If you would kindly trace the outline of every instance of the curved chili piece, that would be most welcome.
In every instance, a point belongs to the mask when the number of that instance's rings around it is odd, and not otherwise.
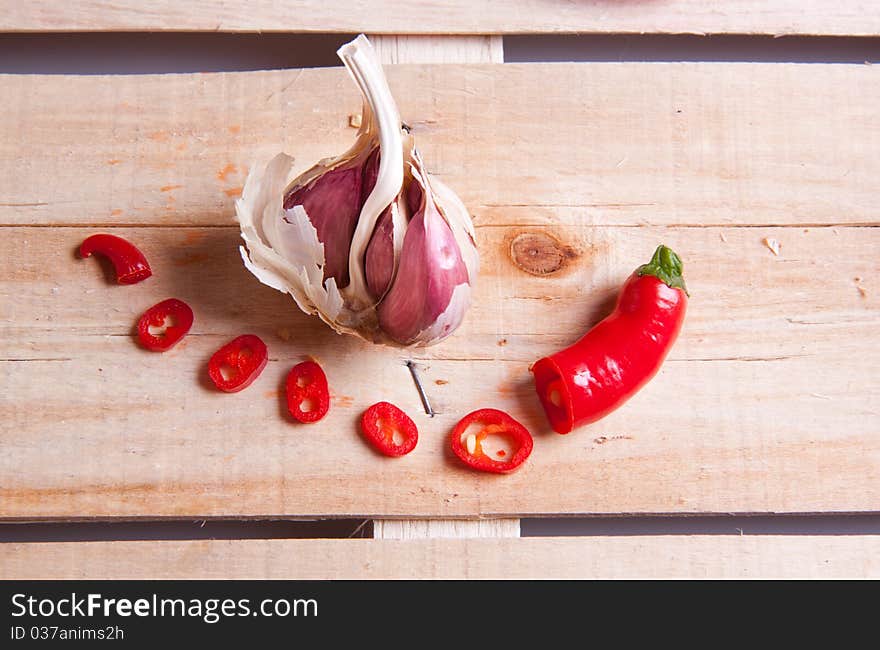
[[[533,446],[532,436],[525,427],[505,412],[495,409],[488,408],[475,411],[467,415],[458,422],[451,435],[451,444],[453,453],[468,466],[476,470],[493,473],[510,473],[523,464],[531,453]],[[495,449],[487,449],[490,437],[503,439],[506,444]]]
[[[252,383],[261,373],[268,361],[268,352],[265,344],[258,336],[247,334],[238,337],[222,347],[210,358],[208,368],[209,376],[219,390],[230,393],[241,391]]]
[[[363,414],[361,420],[361,429],[366,439],[375,449],[386,456],[397,457],[407,454],[416,447],[418,440],[418,430],[416,425],[408,415],[393,404],[386,402],[379,402],[368,408]]]
[[[134,284],[146,279],[152,275],[151,269],[143,253],[132,244],[123,238],[107,234],[97,234],[89,237],[83,241],[79,249],[80,256],[86,258],[96,253],[108,258],[114,267],[118,284]]]
[[[560,434],[569,433],[573,428],[597,421],[622,405],[656,374],[677,337],[684,319],[688,297],[682,273],[683,265],[680,258],[670,249],[661,245],[656,250],[650,262],[638,268],[622,287],[614,311],[571,346],[535,363],[532,370],[538,395],[552,428]]]
[[[187,334],[193,323],[194,317],[192,309],[185,303],[177,299],[171,298],[158,303],[146,311],[138,321],[138,338],[142,346],[151,351],[163,352],[171,348]],[[150,330],[155,328],[161,330],[154,333]]]
[[[286,397],[288,409],[292,416],[301,423],[313,423],[323,418],[329,410],[330,403],[328,383],[325,374],[319,364],[313,361],[306,361],[294,366],[288,375],[286,381]]]

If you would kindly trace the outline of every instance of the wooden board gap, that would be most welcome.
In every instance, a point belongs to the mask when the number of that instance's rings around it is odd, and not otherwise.
[[[0,34],[0,73],[31,74],[138,74],[266,70],[341,66],[335,53],[339,46],[353,38],[354,34],[243,34],[221,33],[43,33]]]
[[[880,61],[880,37],[808,36],[664,34],[614,34],[548,35],[505,35],[504,46],[506,62],[757,62],[776,63],[841,63],[858,64]]]
[[[92,522],[24,523],[0,525],[0,543],[119,541],[201,540],[286,539],[335,539],[372,537],[372,522],[368,520],[346,519],[333,519],[309,521],[281,520],[234,520],[213,519],[187,521],[149,520],[114,522],[110,521]]]
[[[642,516],[638,517],[604,516],[585,518],[521,518],[521,537],[597,536],[620,536],[695,535],[873,535],[880,534],[880,513],[861,514],[821,514],[815,515],[785,514],[763,515],[705,515],[683,516]]]

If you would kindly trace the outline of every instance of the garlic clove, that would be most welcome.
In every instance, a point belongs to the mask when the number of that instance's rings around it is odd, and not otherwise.
[[[393,203],[386,208],[379,217],[365,253],[364,262],[364,270],[367,288],[377,303],[385,294],[393,277],[399,257],[403,236],[407,224],[406,208],[398,194]],[[364,202],[374,189],[379,169],[379,153],[376,149],[364,169],[362,192]]]
[[[319,240],[324,245],[325,257],[323,272],[324,278],[335,278],[339,288],[349,285],[348,252],[359,216],[362,179],[362,170],[359,165],[347,167],[340,167],[323,174],[307,185],[299,188],[286,196],[283,206],[287,211],[298,205],[302,206],[315,229]]]
[[[445,338],[460,324],[469,302],[470,293],[468,271],[451,228],[436,206],[432,192],[418,172],[414,169],[414,182],[422,188],[421,205],[409,223],[404,237],[399,266],[394,282],[378,308],[379,323],[384,332],[397,342],[406,345],[423,344]],[[454,294],[459,286],[465,288]]]
[[[431,174],[427,174],[434,196],[435,202],[449,224],[451,228],[468,271],[469,281],[472,286],[475,284],[479,269],[479,257],[474,226],[470,214],[457,194],[439,179]]]
[[[397,259],[394,242],[395,236],[391,205],[381,215],[367,249],[365,256],[365,273],[367,285],[371,295],[378,301],[384,296],[392,281]]]

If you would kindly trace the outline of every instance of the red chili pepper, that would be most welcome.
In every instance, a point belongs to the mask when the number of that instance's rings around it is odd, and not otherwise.
[[[148,350],[162,352],[168,350],[181,340],[188,332],[192,326],[194,318],[192,309],[185,303],[177,299],[172,298],[163,301],[148,309],[141,317],[138,322],[138,337],[141,344]]]
[[[677,336],[683,323],[688,297],[682,273],[683,264],[679,258],[670,248],[660,245],[649,263],[638,268],[622,287],[614,311],[570,347],[538,361],[532,368],[537,392],[551,426],[557,433],[568,433],[575,427],[597,421],[623,404],[656,374]]]
[[[210,377],[219,390],[226,392],[237,392],[249,386],[260,374],[267,364],[268,358],[267,347],[261,339],[254,335],[247,334],[238,337],[219,349],[210,359],[208,368]]]
[[[294,366],[288,375],[286,382],[286,396],[288,409],[294,418],[303,423],[313,423],[323,418],[329,410],[330,402],[328,384],[325,374],[320,366],[314,361],[306,361]]]
[[[407,414],[393,404],[386,402],[379,402],[368,408],[363,414],[361,420],[361,429],[368,442],[379,452],[386,455],[395,457],[407,454],[416,447],[418,440],[418,433],[417,426]]]
[[[533,447],[533,438],[525,427],[505,412],[495,409],[480,409],[467,415],[458,422],[451,435],[451,447],[456,456],[473,469],[494,473],[508,473],[519,467],[529,456]]]
[[[118,284],[134,284],[146,279],[152,275],[151,269],[143,253],[127,240],[113,235],[105,234],[97,234],[89,237],[82,242],[79,251],[80,257],[87,258],[93,253],[98,253],[108,258],[114,266]]]

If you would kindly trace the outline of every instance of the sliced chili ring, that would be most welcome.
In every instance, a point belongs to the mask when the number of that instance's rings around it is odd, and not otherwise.
[[[323,418],[329,410],[330,403],[328,383],[324,372],[317,362],[309,360],[294,366],[288,375],[286,382],[286,397],[288,410],[295,419],[303,423],[313,423]]]
[[[379,402],[368,408],[363,414],[361,420],[361,429],[366,439],[377,451],[388,456],[397,457],[407,454],[416,447],[418,440],[418,430],[416,425],[408,415],[393,404],[386,402]]]
[[[192,310],[185,302],[172,298],[163,301],[148,309],[139,319],[137,328],[138,338],[142,346],[151,351],[163,352],[171,348],[187,334],[193,324],[194,316]]]
[[[520,423],[503,411],[488,408],[475,411],[467,415],[457,423],[451,435],[451,446],[455,455],[467,465],[476,470],[493,473],[506,473],[516,470],[529,456],[533,447],[533,439],[528,430]]]
[[[79,253],[81,257],[86,258],[96,253],[108,258],[113,265],[118,284],[134,284],[146,279],[152,275],[151,269],[143,253],[131,243],[120,237],[107,234],[96,234],[85,239],[80,246]]]
[[[218,389],[225,392],[237,392],[249,386],[261,373],[268,361],[268,352],[265,344],[258,336],[247,334],[236,338],[216,351],[209,361],[208,368],[209,376]]]

